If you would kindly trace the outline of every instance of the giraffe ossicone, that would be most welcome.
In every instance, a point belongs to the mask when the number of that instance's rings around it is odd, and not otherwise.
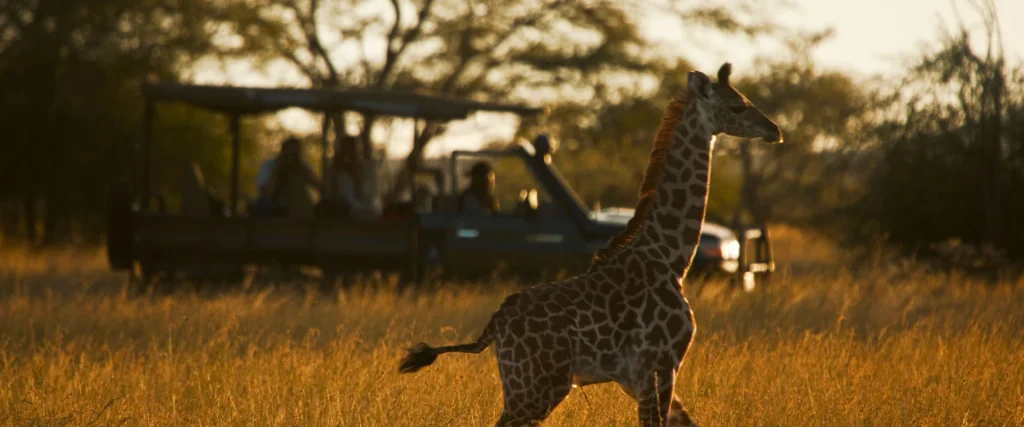
[[[681,286],[696,251],[705,215],[714,138],[719,134],[782,143],[782,130],[729,83],[731,65],[726,63],[719,69],[716,83],[699,71],[688,72],[687,88],[669,102],[654,141],[635,214],[623,231],[597,252],[587,272],[565,280],[528,288],[508,296],[474,343],[434,348],[422,342],[409,350],[399,366],[400,373],[411,373],[433,363],[438,355],[450,352],[480,353],[494,342],[505,404],[497,426],[537,425],[577,386],[614,382],[637,401],[640,426],[686,426],[695,424],[674,393],[676,376],[696,330],[693,313]]]

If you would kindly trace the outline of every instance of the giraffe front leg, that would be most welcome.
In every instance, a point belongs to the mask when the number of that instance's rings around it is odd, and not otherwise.
[[[692,419],[682,405],[682,404],[678,397],[673,393],[667,417],[666,425],[669,427],[696,427],[696,423]]]
[[[637,396],[639,423],[642,427],[656,426],[660,427],[675,426],[690,426],[695,425],[689,415],[682,406],[681,401],[674,395],[675,369],[654,371],[643,380]]]

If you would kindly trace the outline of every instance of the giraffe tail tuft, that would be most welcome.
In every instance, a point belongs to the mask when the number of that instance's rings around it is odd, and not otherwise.
[[[494,316],[478,339],[472,343],[450,346],[432,347],[425,343],[420,343],[408,350],[407,354],[402,358],[399,369],[399,373],[412,373],[432,364],[436,359],[438,355],[450,352],[454,352],[478,354],[485,350],[494,340],[495,320]]]
[[[419,343],[408,351],[407,355],[401,360],[399,371],[401,373],[412,373],[432,364],[436,359],[439,353],[437,350],[424,343]]]

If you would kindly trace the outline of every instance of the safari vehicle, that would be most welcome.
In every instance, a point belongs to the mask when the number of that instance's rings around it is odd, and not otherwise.
[[[166,83],[143,83],[145,125],[132,186],[112,188],[108,204],[108,260],[114,270],[138,272],[146,279],[158,274],[239,275],[247,265],[273,265],[317,267],[325,274],[324,284],[336,283],[334,279],[362,272],[400,273],[403,284],[419,283],[436,273],[461,277],[479,277],[500,270],[521,276],[560,272],[574,274],[584,271],[594,252],[622,230],[632,214],[627,210],[590,211],[585,206],[551,163],[551,148],[543,134],[532,143],[524,141],[502,149],[453,152],[445,165],[420,171],[432,179],[435,190],[425,205],[401,201],[387,201],[381,217],[370,221],[322,216],[307,218],[258,216],[242,210],[239,184],[240,118],[295,107],[324,114],[348,111],[443,122],[464,119],[476,111],[506,112],[528,117],[544,113],[544,109],[409,93],[374,90],[289,89],[186,85]],[[159,157],[150,137],[157,102],[178,102],[222,113],[230,118],[232,137],[231,187],[224,211],[200,215],[169,212],[152,186],[152,160]],[[691,274],[716,273],[739,276],[749,289],[755,274],[769,274],[774,270],[766,232],[762,229],[744,230],[737,235],[723,226],[707,224]],[[456,211],[460,172],[466,162],[488,157],[519,168],[524,173],[500,178],[512,187],[508,211],[486,216],[467,215]],[[321,137],[322,149],[327,147],[326,135]],[[752,245],[754,257],[746,255]]]

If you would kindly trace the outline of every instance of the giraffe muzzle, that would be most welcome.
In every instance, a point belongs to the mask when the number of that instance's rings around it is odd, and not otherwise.
[[[763,137],[764,141],[773,144],[782,144],[784,140],[783,134],[776,124],[775,131]]]

